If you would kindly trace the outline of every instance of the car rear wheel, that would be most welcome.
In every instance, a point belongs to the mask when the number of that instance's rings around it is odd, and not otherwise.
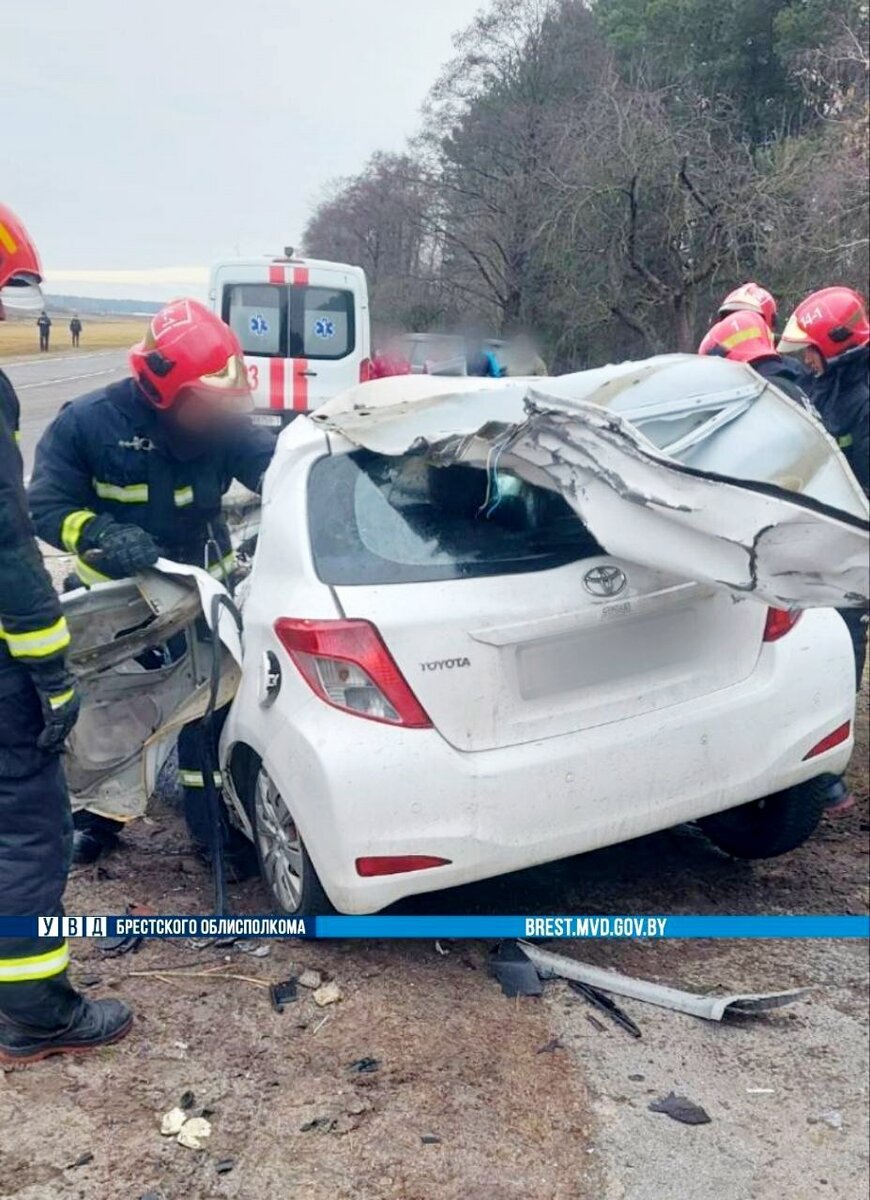
[[[291,915],[310,916],[334,911],[323,888],[289,807],[263,764],[254,758],[248,768],[245,791],[245,802],[251,822],[261,875],[278,909]]]
[[[828,789],[824,780],[817,778],[729,810],[701,819],[699,825],[704,834],[720,849],[733,857],[745,859],[758,859],[774,857],[789,852],[804,843],[816,829],[824,810]]]

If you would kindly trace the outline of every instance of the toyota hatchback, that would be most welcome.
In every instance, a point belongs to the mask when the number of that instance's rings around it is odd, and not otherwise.
[[[604,375],[578,418],[536,426],[519,467],[517,430],[529,418],[531,382],[396,379],[368,385],[285,430],[266,482],[260,543],[244,596],[244,665],[222,744],[225,791],[235,820],[253,841],[276,905],[289,912],[374,912],[407,895],[441,889],[581,853],[687,821],[698,821],[714,843],[732,854],[755,858],[787,852],[810,836],[823,810],[821,775],[844,770],[852,750],[855,666],[845,624],[832,608],[769,602],[774,588],[824,589],[866,534],[866,503],[837,451],[815,420],[749,371],[723,362],[671,357],[661,369]],[[745,486],[722,473],[723,455],[755,454],[764,421],[774,482],[749,461]],[[538,409],[571,392],[570,381],[533,381],[550,392]],[[703,361],[706,390],[678,381]],[[631,464],[648,472],[645,485],[628,478]],[[619,450],[629,465],[619,469],[605,457]],[[744,536],[755,554],[735,553]]]

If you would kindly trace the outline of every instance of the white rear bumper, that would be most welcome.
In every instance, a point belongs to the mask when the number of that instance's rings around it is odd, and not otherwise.
[[[374,912],[407,895],[454,886],[620,842],[755,799],[826,772],[842,772],[853,750],[851,740],[807,762],[803,757],[822,738],[854,715],[854,672],[851,645],[843,622],[832,610],[811,609],[783,640],[764,646],[757,668],[746,681],[706,698],[572,734],[498,750],[470,753],[455,751],[433,730],[403,730],[356,718],[328,708],[312,695],[300,705],[298,689],[284,688],[272,708],[263,710],[257,702],[255,672],[246,671],[223,738],[224,754],[238,741],[250,745],[261,757],[292,810],[327,893],[340,912]],[[407,874],[361,879],[354,864],[361,855],[438,855],[450,865]]]

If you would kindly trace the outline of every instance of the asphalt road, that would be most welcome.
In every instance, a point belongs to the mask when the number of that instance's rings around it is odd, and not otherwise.
[[[21,447],[26,476],[31,472],[36,444],[41,434],[63,403],[121,377],[127,372],[127,352],[123,350],[97,351],[0,362],[0,366],[11,380],[18,394],[21,405]]]

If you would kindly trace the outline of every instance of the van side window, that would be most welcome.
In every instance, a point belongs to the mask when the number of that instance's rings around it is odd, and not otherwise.
[[[223,317],[238,337],[245,354],[274,357],[283,355],[282,338],[282,312],[285,302],[286,288],[270,284],[232,284],[224,287],[223,306]]]
[[[345,357],[353,351],[355,344],[354,313],[354,298],[352,292],[324,287],[307,286],[293,288],[291,299],[290,322],[291,342],[297,340],[291,335],[298,334],[301,345],[300,351],[291,349],[292,353],[311,359],[337,359]]]

